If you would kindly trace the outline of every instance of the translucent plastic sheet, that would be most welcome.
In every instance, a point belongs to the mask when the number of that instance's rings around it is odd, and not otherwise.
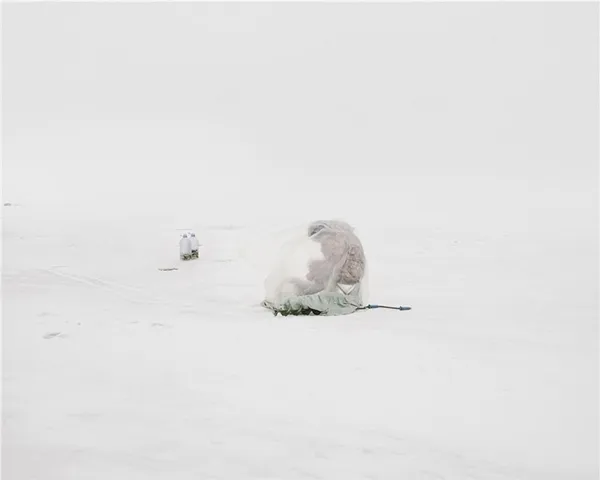
[[[367,279],[367,264],[363,247],[353,228],[348,223],[338,220],[314,221],[288,239],[282,246],[265,281],[265,297],[263,305],[275,311],[294,305],[300,312],[304,303],[313,313],[334,314],[348,313],[363,305],[366,301]]]

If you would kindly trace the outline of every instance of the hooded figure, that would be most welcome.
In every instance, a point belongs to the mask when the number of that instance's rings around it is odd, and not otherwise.
[[[345,294],[349,293],[364,277],[366,266],[366,261],[362,244],[348,223],[341,221],[330,220],[332,221],[317,221],[310,224],[307,232],[310,239],[320,244],[324,259],[311,260],[305,282],[296,280],[297,290],[297,295],[307,295],[322,292],[333,292],[341,290]]]
[[[343,221],[329,220],[310,223],[306,232],[308,242],[320,250],[320,254],[308,261],[306,274],[302,277],[296,276],[281,278],[273,298],[268,299],[262,304],[278,312],[277,308],[290,309],[290,305],[305,306],[313,313],[330,314],[349,313],[362,305],[363,293],[362,285],[366,270],[366,260],[362,244],[349,224]]]

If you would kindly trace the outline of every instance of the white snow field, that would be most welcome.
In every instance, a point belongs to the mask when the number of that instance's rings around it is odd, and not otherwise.
[[[598,476],[598,4],[233,4],[3,4],[3,204],[2,318],[3,322],[2,480],[234,480],[358,479],[389,480],[593,480]],[[260,307],[266,262],[275,252],[280,233],[314,219],[342,217],[357,227],[369,259],[370,302],[412,306],[408,312],[378,310],[341,317],[276,317]],[[198,261],[182,262],[178,257],[179,234],[194,229],[202,245]]]

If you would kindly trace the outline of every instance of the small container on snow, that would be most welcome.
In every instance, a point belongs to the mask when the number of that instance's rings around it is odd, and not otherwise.
[[[191,244],[190,240],[187,235],[188,234],[183,234],[183,235],[180,241],[180,258],[183,260],[187,260],[191,259]]]
[[[190,232],[190,239],[191,254],[191,258],[198,258],[199,243],[196,236],[194,232]]]

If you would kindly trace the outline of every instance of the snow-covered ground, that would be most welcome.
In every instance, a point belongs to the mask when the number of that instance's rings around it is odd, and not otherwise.
[[[114,14],[100,7],[38,5],[4,7],[4,133],[3,206],[3,390],[2,477],[7,480],[266,479],[591,480],[598,476],[598,248],[597,85],[593,79],[596,21],[586,9],[524,8],[518,16],[497,6],[387,6],[387,14],[352,5],[322,5],[318,16],[298,6],[179,6],[137,5]],[[373,311],[335,318],[275,317],[259,307],[266,264],[282,232],[312,219],[342,216],[358,228],[370,263],[370,301],[413,306],[411,312]],[[198,261],[178,260],[179,233],[194,229],[202,244]],[[377,79],[351,74],[358,58],[382,69]],[[197,32],[223,43],[204,50],[192,41]],[[398,54],[402,68],[393,71],[386,62]],[[313,33],[303,45],[304,22],[309,23]],[[467,71],[473,54],[489,52]],[[496,40],[508,28],[512,35],[499,45]],[[329,73],[315,80],[308,73],[325,70]],[[334,24],[341,11],[346,23]]]

